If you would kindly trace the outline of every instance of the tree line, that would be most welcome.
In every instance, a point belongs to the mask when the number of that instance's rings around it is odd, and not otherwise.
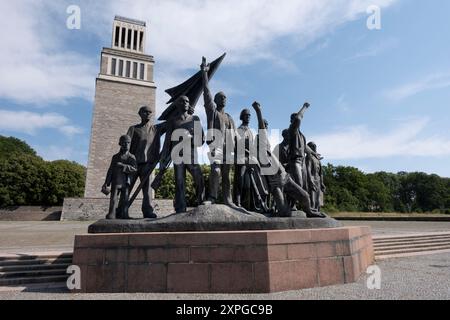
[[[336,166],[329,164],[323,167],[326,188],[324,212],[400,212],[404,213],[421,212],[450,213],[450,178],[442,178],[437,175],[418,172],[408,173],[404,172],[394,173],[381,172],[366,174],[354,167]],[[16,138],[0,136],[0,207],[24,205],[40,205],[45,206],[62,205],[64,197],[83,197],[86,169],[81,165],[74,162],[62,160],[48,162],[43,160],[28,144]],[[156,194],[156,198],[167,199],[174,199],[175,193],[174,176],[173,167],[166,172],[161,186]],[[186,182],[188,203],[193,204],[195,200],[194,184],[191,177],[188,173]],[[202,169],[207,187],[210,167],[203,164]]]
[[[16,138],[0,136],[0,207],[15,206],[27,206],[31,205],[42,206],[57,206],[62,205],[64,197],[82,197],[84,192],[85,176],[85,167],[74,162],[64,160],[52,161],[46,161],[39,157],[33,149],[23,141]]]

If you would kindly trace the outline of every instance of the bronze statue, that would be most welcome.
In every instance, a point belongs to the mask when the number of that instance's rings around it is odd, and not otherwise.
[[[175,199],[174,204],[176,213],[186,212],[187,207],[186,200],[186,188],[185,184],[186,178],[186,169],[192,175],[196,189],[197,205],[200,205],[204,199],[204,185],[203,176],[200,165],[198,163],[198,155],[197,148],[204,144],[204,136],[199,117],[192,115],[194,110],[189,102],[189,98],[185,96],[181,96],[174,102],[178,112],[167,123],[167,130],[164,145],[161,154],[160,172],[151,185],[157,191],[165,170],[169,165],[172,160],[174,164],[175,182]],[[187,150],[188,154],[184,154]]]
[[[139,115],[141,118],[141,123],[137,125],[130,127],[127,134],[131,139],[131,145],[130,152],[135,155],[137,163],[137,173],[131,178],[131,188],[132,190],[139,176],[141,183],[138,189],[142,188],[143,195],[142,210],[144,218],[155,218],[157,217],[151,204],[150,183],[149,177],[159,161],[160,147],[160,140],[161,134],[160,127],[151,123],[153,112],[148,106],[142,106],[139,111]],[[133,201],[137,194],[132,197]]]
[[[240,119],[242,122],[241,126],[237,129],[237,134],[235,155],[236,157],[234,186],[235,200],[236,205],[244,208],[248,210],[263,213],[267,213],[269,210],[267,203],[269,192],[265,177],[261,176],[259,164],[257,160],[254,156],[256,149],[255,140],[252,132],[249,127],[251,116],[250,110],[245,109],[241,112]]]
[[[120,151],[112,157],[111,163],[107,174],[105,182],[102,188],[102,192],[106,195],[110,194],[110,201],[109,212],[105,219],[129,219],[128,210],[128,202],[130,190],[130,183],[131,177],[137,170],[136,158],[129,152],[130,148],[131,140],[128,134],[120,137],[119,143],[120,147]],[[111,190],[107,188],[111,186]]]
[[[201,68],[203,81],[204,105],[207,117],[207,121],[208,137],[207,142],[210,147],[210,151],[211,171],[209,179],[209,194],[208,201],[215,204],[218,199],[218,195],[220,178],[222,179],[222,188],[224,204],[237,208],[233,202],[231,194],[230,172],[232,165],[227,160],[233,161],[232,153],[235,147],[229,148],[230,142],[233,145],[236,138],[236,128],[233,120],[231,116],[225,112],[227,99],[226,95],[222,92],[217,93],[213,99],[209,87],[209,80],[208,76],[209,66],[206,62],[206,58],[203,58]],[[213,137],[209,136],[213,130],[218,134],[213,133]]]
[[[267,180],[274,198],[280,216],[291,217],[292,213],[291,209],[283,193],[283,191],[290,195],[291,197],[300,202],[303,211],[306,213],[307,217],[314,218],[322,218],[326,216],[316,211],[312,210],[308,193],[297,184],[286,171],[279,161],[277,157],[272,154],[267,134],[266,126],[263,119],[260,105],[257,101],[252,104],[258,116],[259,136],[258,142],[262,151],[258,154],[264,158],[260,160],[262,167],[264,163],[273,170],[275,174],[266,175]]]
[[[236,150],[235,155],[236,155],[235,176],[234,182],[235,204],[240,207],[242,206],[241,199],[247,200],[250,197],[251,183],[249,175],[249,156],[254,143],[254,137],[252,132],[249,127],[251,116],[250,110],[244,108],[240,115],[240,119],[242,122],[241,126],[237,130],[237,134],[240,139],[240,143],[243,143],[244,150]],[[235,146],[239,146],[237,142]],[[248,205],[246,207],[248,210]]]
[[[310,107],[310,103],[305,103],[301,110],[297,113],[291,114],[291,124],[289,128],[289,172],[294,181],[300,186],[307,191],[306,176],[306,168],[305,164],[306,150],[306,139],[300,130],[301,122],[303,118],[305,111]]]
[[[290,130],[286,129],[282,131],[282,133],[283,141],[274,148],[273,153],[276,157],[277,156],[280,162],[288,173],[289,171],[289,131]]]
[[[309,142],[308,145],[312,152],[307,152],[306,161],[307,173],[309,187],[309,191],[311,203],[312,208],[318,211],[320,211],[321,206],[323,206],[323,194],[325,193],[326,189],[324,182],[323,173],[321,162],[322,158],[317,152],[317,145],[313,142]]]

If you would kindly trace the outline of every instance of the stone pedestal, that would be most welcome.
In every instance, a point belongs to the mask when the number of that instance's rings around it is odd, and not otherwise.
[[[257,231],[173,232],[98,234],[76,235],[73,263],[81,268],[82,292],[131,292],[190,293],[269,293],[349,283],[357,280],[374,259],[371,231],[369,227],[349,227],[343,228]]]

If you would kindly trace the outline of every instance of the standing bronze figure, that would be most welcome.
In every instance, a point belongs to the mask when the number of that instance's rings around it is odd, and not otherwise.
[[[224,204],[237,208],[233,202],[231,192],[230,172],[232,165],[226,161],[233,159],[234,143],[236,136],[236,128],[233,120],[231,116],[225,112],[227,99],[226,95],[222,92],[217,93],[213,99],[209,87],[209,80],[208,76],[209,66],[206,62],[206,58],[203,58],[201,67],[203,83],[204,101],[204,105],[207,117],[208,138],[207,142],[210,146],[211,171],[209,179],[209,194],[208,201],[215,204],[218,199],[220,180],[222,180],[222,188]],[[213,134],[213,138],[209,137],[212,129],[218,134]],[[211,145],[214,141],[214,147]]]
[[[151,194],[149,177],[159,161],[160,147],[160,138],[161,134],[158,126],[152,124],[153,111],[148,106],[142,106],[139,111],[139,115],[141,118],[141,123],[129,128],[127,135],[131,138],[131,145],[130,152],[135,155],[137,163],[137,173],[131,178],[131,188],[132,190],[138,178],[140,179],[143,196],[142,206],[142,210],[144,218],[155,218],[157,217],[151,204]]]
[[[198,163],[198,155],[197,148],[203,145],[204,140],[204,136],[199,117],[192,115],[193,109],[190,105],[188,96],[180,96],[175,102],[177,114],[168,121],[167,126],[167,130],[164,145],[161,154],[161,170],[152,185],[155,190],[158,189],[163,173],[172,160],[174,164],[175,182],[175,199],[174,204],[176,213],[186,212],[187,208],[186,197],[186,171],[189,171],[193,178],[196,189],[196,206],[201,204],[204,199],[204,185],[203,176],[200,165]]]
[[[297,113],[291,114],[291,124],[289,128],[289,173],[296,183],[304,189],[307,190],[306,179],[306,169],[305,165],[306,149],[306,139],[300,130],[301,123],[305,112],[310,106],[309,103],[305,103],[301,110]]]
[[[105,219],[129,219],[128,210],[128,202],[130,190],[130,183],[131,177],[137,170],[136,158],[129,152],[130,148],[131,140],[128,134],[120,137],[119,143],[121,151],[113,156],[111,162],[102,191],[106,196],[111,192],[109,211]],[[107,188],[111,186],[111,190]]]
[[[325,193],[326,189],[324,182],[323,171],[321,163],[322,158],[317,153],[317,145],[313,142],[309,142],[308,145],[312,152],[307,152],[306,164],[308,175],[309,192],[311,201],[311,205],[314,210],[320,211],[321,206],[323,206],[323,194]]]
[[[238,150],[238,143],[236,143],[236,149],[235,156],[236,154],[235,177],[234,182],[235,204],[240,207],[242,206],[242,199],[249,202],[251,186],[250,173],[250,164],[249,160],[251,149],[254,143],[254,137],[252,132],[249,127],[251,116],[250,110],[244,108],[240,115],[240,119],[242,122],[241,126],[237,130],[237,134],[240,140],[239,143],[243,144],[244,150]],[[246,208],[249,209],[249,203],[247,203]]]

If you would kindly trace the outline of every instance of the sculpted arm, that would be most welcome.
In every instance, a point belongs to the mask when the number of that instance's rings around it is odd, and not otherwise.
[[[204,58],[203,56],[201,67],[203,83],[203,87],[204,103],[206,111],[213,111],[214,109],[214,104],[211,92],[209,86],[209,79],[208,77],[209,65],[207,65],[205,56]]]

